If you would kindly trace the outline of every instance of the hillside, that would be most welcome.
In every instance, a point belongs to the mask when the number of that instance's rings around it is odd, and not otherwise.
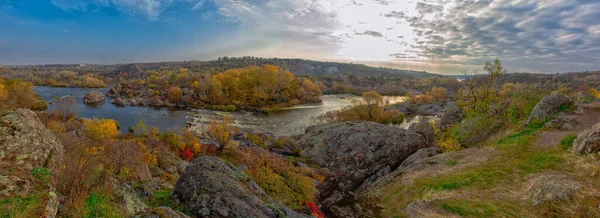
[[[181,68],[186,68],[194,72],[218,73],[231,69],[241,68],[251,66],[259,66],[269,64],[279,66],[289,70],[296,75],[311,76],[338,76],[347,74],[361,76],[396,75],[413,78],[420,78],[439,77],[442,75],[433,74],[423,71],[404,70],[398,69],[379,67],[372,67],[361,64],[328,62],[300,59],[270,58],[248,57],[223,57],[216,60],[206,61],[193,61],[159,62],[132,63],[143,71],[152,70],[162,70],[175,71]],[[27,73],[44,72],[74,71],[80,73],[106,74],[109,75],[122,72],[122,69],[137,69],[131,64],[92,65],[84,64],[55,64],[51,65],[38,65],[10,66],[4,67],[12,71],[19,71]]]

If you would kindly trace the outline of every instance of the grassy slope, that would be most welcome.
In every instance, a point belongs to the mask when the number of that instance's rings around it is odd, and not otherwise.
[[[594,193],[600,190],[600,184],[595,181],[600,168],[594,157],[581,158],[575,156],[566,150],[573,139],[572,135],[565,137],[563,145],[552,148],[539,148],[532,145],[541,129],[540,125],[527,128],[491,142],[489,146],[499,152],[483,164],[446,174],[429,177],[424,176],[407,185],[398,185],[398,180],[383,188],[386,192],[380,196],[383,204],[385,217],[403,217],[401,210],[413,201],[422,199],[429,200],[435,199],[435,204],[445,211],[465,217],[514,217],[563,216],[569,214],[576,214],[594,217],[600,217],[600,199],[592,194],[578,197],[570,203],[561,203],[546,205],[536,208],[529,202],[527,194],[528,182],[531,178],[544,173],[558,173],[567,175],[585,185],[584,192]],[[588,169],[582,170],[582,165]]]

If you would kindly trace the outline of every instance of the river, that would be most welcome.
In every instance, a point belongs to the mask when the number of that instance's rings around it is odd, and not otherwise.
[[[129,126],[135,126],[141,119],[147,126],[160,129],[162,131],[182,132],[189,123],[191,130],[198,130],[211,119],[218,119],[223,115],[228,115],[236,126],[243,130],[256,130],[272,132],[276,136],[302,134],[306,127],[317,124],[314,118],[329,111],[338,110],[351,104],[354,99],[360,99],[360,96],[348,95],[322,95],[322,104],[300,105],[276,111],[268,114],[253,112],[225,112],[197,109],[179,109],[144,107],[134,107],[130,106],[120,107],[110,103],[110,97],[103,103],[93,106],[82,103],[82,99],[88,92],[93,91],[107,92],[109,88],[98,89],[46,87],[38,86],[33,90],[45,100],[51,103],[54,97],[71,96],[75,98],[77,102],[76,106],[79,117],[90,118],[110,118],[119,122],[122,132],[127,131]],[[401,102],[404,98],[399,96],[386,96],[385,100],[391,103]],[[50,103],[48,110],[55,109]]]

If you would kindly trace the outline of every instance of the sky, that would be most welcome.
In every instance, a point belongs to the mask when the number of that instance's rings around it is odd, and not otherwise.
[[[509,72],[549,73],[600,70],[600,1],[596,0],[394,0],[0,0],[0,65],[89,63],[103,64],[156,61],[211,60],[221,56],[250,56],[292,58],[361,63],[369,65],[418,70],[444,74],[459,74],[465,70],[480,69],[484,62],[499,57]]]

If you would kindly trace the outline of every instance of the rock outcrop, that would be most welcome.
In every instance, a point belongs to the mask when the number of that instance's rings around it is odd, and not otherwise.
[[[530,123],[541,120],[544,120],[551,117],[554,113],[558,112],[560,108],[565,106],[569,104],[569,99],[562,94],[558,93],[550,95],[545,97],[535,106],[530,115],[526,123]]]
[[[579,182],[572,180],[565,175],[543,175],[536,179],[533,183],[528,192],[530,199],[535,206],[539,206],[543,204],[548,202],[559,201],[563,201],[567,202],[570,201],[577,191],[581,190],[582,186]]]
[[[2,117],[0,121],[0,162],[11,165],[14,168],[24,168],[30,170],[34,168],[49,168],[53,173],[57,171],[62,164],[65,151],[59,139],[49,130],[48,130],[33,111],[26,109],[17,109],[17,110]]]
[[[423,135],[407,130],[371,122],[344,122],[313,127],[303,136],[298,141],[298,145],[303,149],[302,155],[328,171],[325,183],[321,189],[318,197],[328,216],[335,217],[352,217],[371,216],[377,213],[376,208],[372,208],[368,199],[359,194],[366,189],[377,179],[394,170],[408,157],[418,150],[432,145]]]
[[[302,216],[289,209],[281,206],[273,206],[278,204],[270,201],[270,197],[253,181],[244,173],[230,164],[216,157],[203,156],[196,159],[186,168],[178,180],[175,188],[173,192],[173,198],[177,200],[196,216],[203,217],[279,217],[283,216],[290,217],[295,217]]]
[[[549,121],[544,125],[546,128],[550,128],[557,129],[563,131],[576,131],[578,126],[580,125],[580,123],[576,118],[575,116],[571,116],[563,112],[560,112],[556,117]]]
[[[600,122],[591,128],[585,130],[581,132],[575,140],[573,144],[573,152],[577,155],[591,154],[593,153],[600,152]]]
[[[105,100],[104,94],[100,92],[96,91],[91,91],[93,92],[90,92],[84,96],[83,101],[85,103],[93,103],[100,102]]]
[[[408,130],[421,134],[426,139],[429,144],[434,144],[435,142],[435,135],[434,130],[430,123],[425,121],[422,121],[418,123],[414,123],[409,126]]]
[[[455,104],[457,103],[451,103],[453,104],[448,104],[445,109],[445,112],[440,119],[438,128],[441,130],[444,130],[455,124],[459,123],[464,117],[465,115],[461,108],[460,108]]]
[[[42,195],[43,202],[39,203],[44,206],[43,211],[40,211],[39,217],[55,217],[59,207],[58,197],[51,182],[53,180],[52,175],[56,175],[63,163],[65,151],[60,141],[53,133],[48,130],[33,111],[26,109],[19,109],[0,118],[0,200],[7,197],[26,196],[33,194]],[[50,178],[42,179],[33,175],[33,172],[50,172]]]

